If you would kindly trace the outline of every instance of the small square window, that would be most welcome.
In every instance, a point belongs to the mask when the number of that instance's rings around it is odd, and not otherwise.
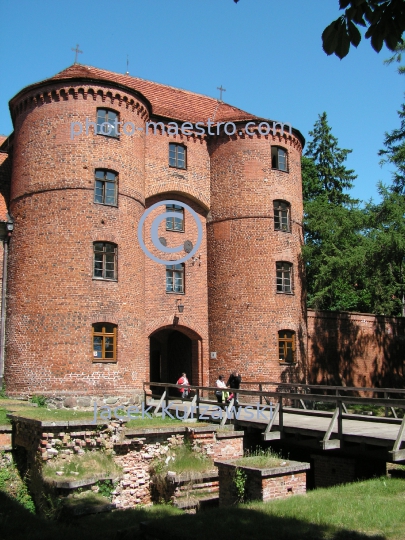
[[[184,208],[181,206],[172,204],[170,205],[166,205],[166,211],[175,212],[179,214],[179,217],[170,217],[166,218],[166,230],[175,231],[179,231],[184,232]]]
[[[271,147],[272,168],[287,172],[287,152],[285,149],[278,147]]]
[[[184,264],[177,264],[175,265],[166,266],[166,292],[184,293]]]
[[[115,206],[117,205],[117,193],[118,177],[116,173],[111,171],[103,170],[100,169],[95,171],[95,181],[94,202],[100,204]]]
[[[173,143],[169,143],[169,166],[182,169],[186,169],[186,149],[183,145]]]
[[[99,108],[101,109],[97,109],[97,134],[106,135],[106,136],[118,138],[119,136],[118,125],[119,116],[117,112],[107,109],[103,109]]]

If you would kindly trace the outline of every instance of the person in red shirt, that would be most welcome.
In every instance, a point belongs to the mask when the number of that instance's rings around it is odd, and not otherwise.
[[[186,373],[182,373],[176,384],[181,385],[189,385],[189,382],[187,378]],[[189,388],[179,388],[179,391],[181,395],[182,399],[184,399],[188,397],[189,393]]]

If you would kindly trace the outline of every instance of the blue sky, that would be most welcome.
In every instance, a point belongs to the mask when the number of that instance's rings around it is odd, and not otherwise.
[[[240,0],[237,5],[231,0],[87,0],[39,4],[29,0],[0,0],[2,25],[0,55],[1,80],[0,91],[0,133],[8,134],[13,130],[8,108],[8,100],[23,87],[51,76],[72,64],[75,56],[71,49],[78,43],[82,52],[78,62],[117,72],[125,72],[128,53],[130,74],[136,76],[215,97],[219,97],[218,86],[224,85],[224,101],[257,115],[292,123],[307,139],[319,113],[326,111],[334,134],[339,140],[340,147],[354,150],[347,163],[358,175],[352,195],[362,200],[377,199],[376,181],[391,182],[390,167],[379,167],[378,149],[382,148],[384,133],[400,126],[397,112],[403,100],[405,77],[396,74],[396,66],[385,66],[382,61],[391,54],[385,48],[377,55],[366,39],[343,60],[326,56],[321,47],[321,35],[324,28],[339,15],[338,0]]]

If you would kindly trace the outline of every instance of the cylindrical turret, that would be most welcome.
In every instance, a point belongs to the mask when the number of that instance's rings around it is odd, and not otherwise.
[[[112,82],[85,80],[50,80],[23,90],[11,100],[10,107],[15,127],[14,156],[10,209],[15,222],[10,247],[7,305],[7,360],[5,376],[9,395],[62,393],[90,394],[125,391],[140,385],[147,375],[144,359],[144,255],[136,239],[136,228],[144,209],[144,126],[148,116],[148,102],[141,96]]]
[[[223,136],[211,141],[211,221],[208,225],[208,275],[210,351],[216,353],[216,360],[211,360],[210,379],[213,384],[219,372],[226,373],[239,369],[245,380],[263,381],[292,379],[304,368],[306,341],[306,322],[302,283],[303,267],[301,258],[303,205],[300,162],[302,143],[295,133],[282,135],[278,132],[264,136],[257,133],[250,137],[238,130],[234,136]]]

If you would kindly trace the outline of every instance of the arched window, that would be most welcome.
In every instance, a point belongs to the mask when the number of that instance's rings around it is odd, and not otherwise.
[[[273,201],[274,215],[274,229],[279,230],[285,232],[290,232],[290,204],[284,201],[280,200]]]
[[[94,202],[99,204],[115,206],[117,205],[117,196],[118,176],[115,172],[102,169],[95,169],[95,181]]]
[[[112,243],[102,242],[93,242],[93,249],[94,256],[93,261],[93,277],[108,280],[117,280],[117,245]]]
[[[92,325],[92,340],[93,362],[116,362],[117,360],[116,348],[117,344],[117,326],[113,324],[103,322],[101,323],[96,323]]]
[[[284,148],[272,146],[271,148],[272,168],[287,172],[287,152]]]
[[[288,262],[278,261],[280,262],[276,262],[277,286],[277,292],[286,293],[292,293],[292,264]]]
[[[295,354],[296,350],[295,337],[295,332],[288,330],[282,330],[278,332],[279,362],[294,363],[295,361]]]

